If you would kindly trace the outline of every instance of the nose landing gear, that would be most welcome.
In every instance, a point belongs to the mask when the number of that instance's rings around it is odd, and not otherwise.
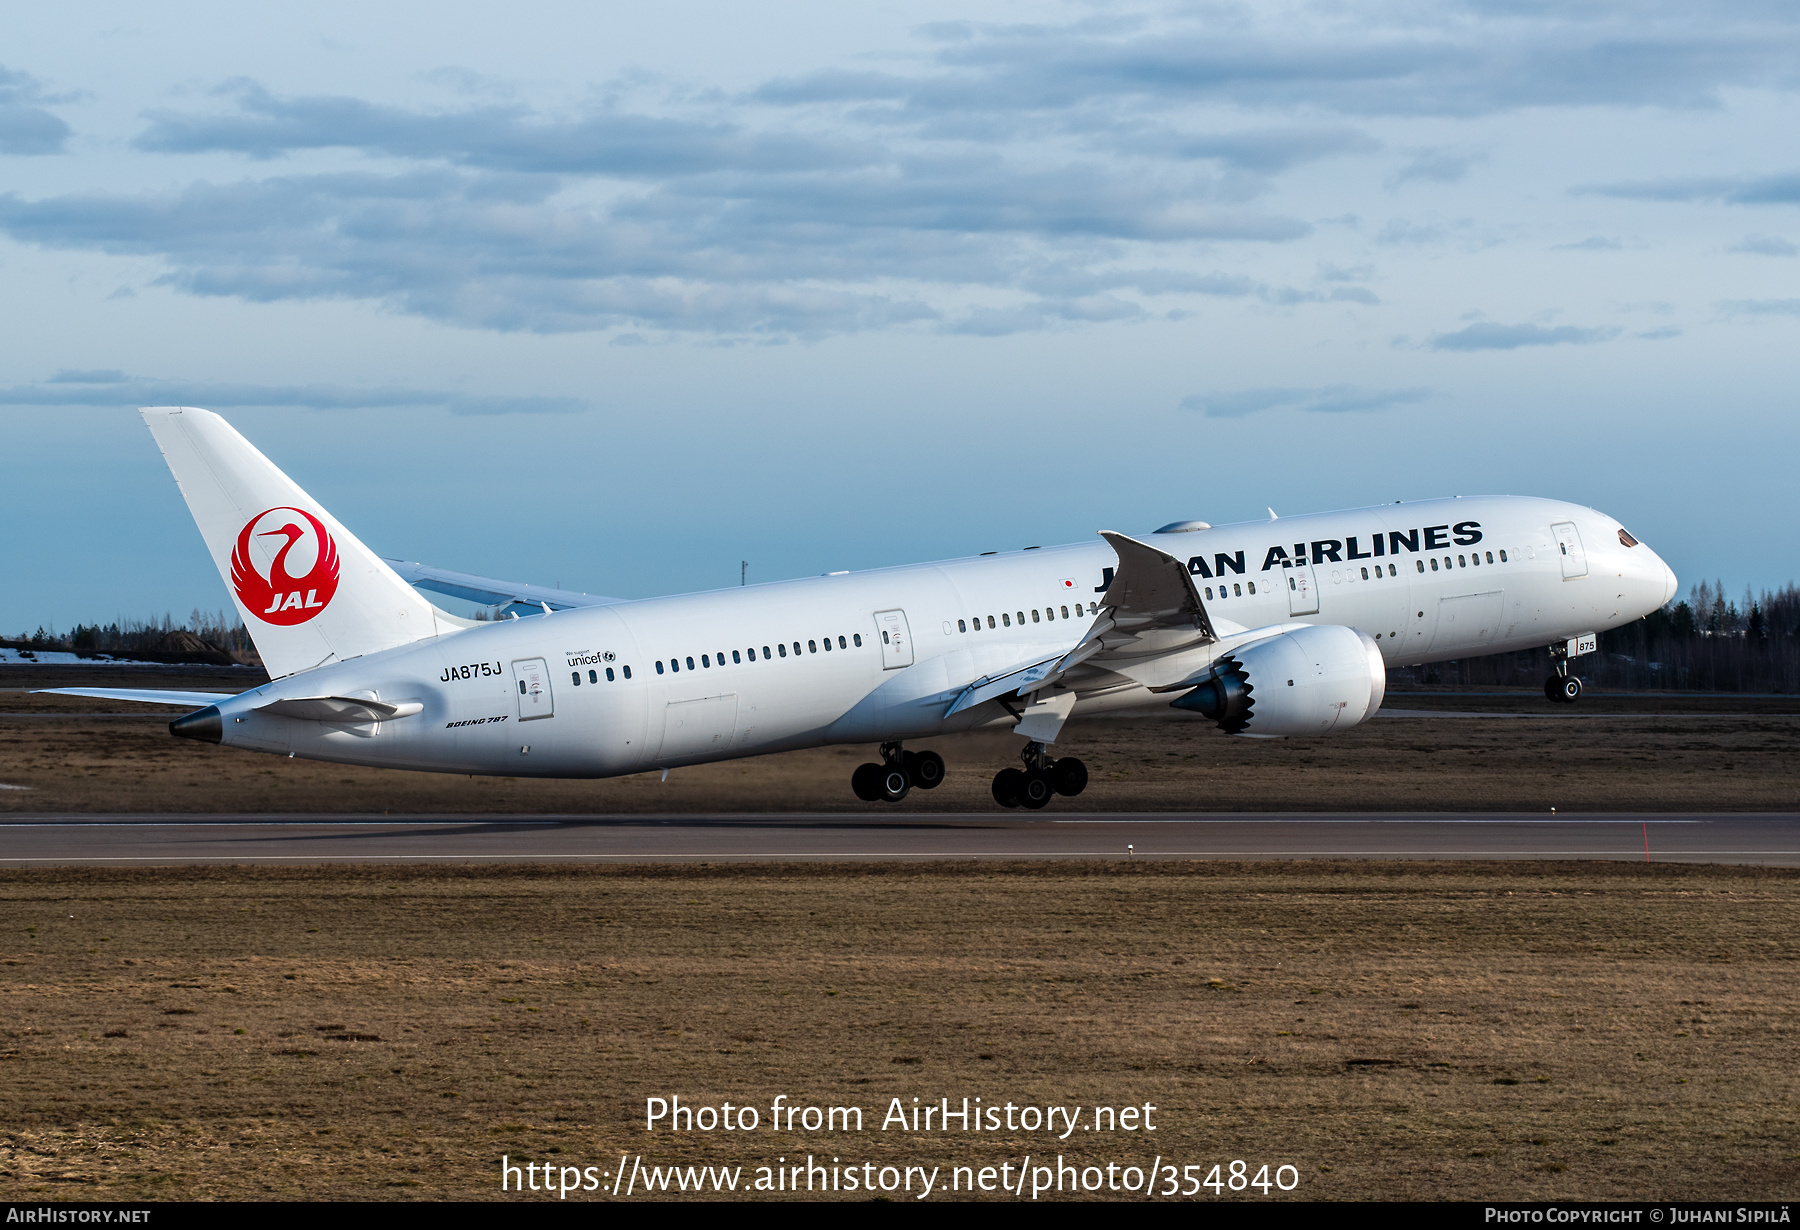
[[[1051,758],[1044,743],[1034,741],[1026,744],[1021,754],[1024,769],[1010,768],[1001,770],[993,779],[992,792],[995,801],[1005,808],[1022,807],[1034,810],[1044,808],[1056,794],[1072,797],[1081,793],[1088,782],[1088,772],[1083,762],[1073,757]]]
[[[1546,679],[1544,689],[1546,697],[1550,702],[1571,704],[1578,700],[1583,690],[1582,682],[1578,677],[1566,674],[1558,674]]]
[[[929,790],[935,788],[943,782],[946,770],[942,757],[934,751],[914,752],[904,750],[898,741],[881,744],[882,763],[865,763],[854,770],[851,781],[852,789],[858,798],[867,802],[899,802],[914,788]]]

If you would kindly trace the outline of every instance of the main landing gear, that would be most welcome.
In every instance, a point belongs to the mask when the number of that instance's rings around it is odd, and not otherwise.
[[[942,757],[933,751],[915,752],[904,750],[898,740],[880,745],[881,764],[865,763],[854,771],[851,781],[853,791],[859,799],[868,802],[882,801],[899,802],[915,787],[927,790],[935,788],[944,781],[945,765]]]
[[[1073,757],[1051,758],[1044,743],[1034,741],[1026,744],[1021,754],[1024,769],[1010,768],[1001,770],[993,780],[992,793],[996,802],[1005,807],[1044,808],[1056,794],[1072,797],[1080,794],[1088,783],[1088,771],[1082,761]]]

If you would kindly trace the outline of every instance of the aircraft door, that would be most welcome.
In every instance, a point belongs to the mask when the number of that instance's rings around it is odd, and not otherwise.
[[[1560,550],[1564,580],[1587,576],[1588,569],[1584,551],[1576,526],[1572,522],[1554,523],[1551,528]]]
[[[520,721],[553,717],[554,709],[549,673],[544,658],[512,661],[512,674]]]
[[[908,624],[904,610],[876,611],[875,616],[880,640],[884,670],[912,666],[914,659],[913,648]]]
[[[1290,616],[1317,614],[1319,609],[1316,579],[1311,564],[1297,564],[1284,569],[1287,584]]]

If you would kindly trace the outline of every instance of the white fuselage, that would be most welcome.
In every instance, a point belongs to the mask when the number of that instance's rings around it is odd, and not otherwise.
[[[225,745],[340,762],[507,776],[601,777],[825,744],[923,738],[1014,719],[995,701],[944,717],[964,687],[1073,648],[1091,624],[1117,558],[1107,543],[1098,541],[563,611],[470,628],[284,678],[219,704]],[[1618,522],[1589,508],[1534,498],[1486,497],[1405,503],[1150,536],[1143,540],[1187,563],[1221,640],[1158,666],[1159,679],[1118,678],[1077,694],[1077,714],[1168,704],[1142,684],[1180,678],[1234,647],[1286,624],[1343,624],[1374,636],[1388,665],[1407,665],[1548,645],[1629,622],[1663,605],[1675,592],[1674,574],[1646,545],[1627,546]],[[324,694],[423,706],[396,720],[348,726],[254,712],[277,699]]]

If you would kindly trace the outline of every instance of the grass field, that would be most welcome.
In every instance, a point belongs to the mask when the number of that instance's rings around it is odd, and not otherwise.
[[[1301,1198],[1769,1198],[1795,1195],[1800,1146],[1795,1065],[1800,874],[1785,871],[1632,865],[1128,864],[1111,865],[59,870],[1,873],[0,1187],[7,1198],[498,1198],[501,1160],[615,1170],[619,1159],[755,1167],[811,1154],[855,1165],[981,1166],[1064,1153],[1071,1164],[1292,1164]],[[879,1131],[889,1101],[967,1097],[1026,1105],[1155,1105],[1155,1133]],[[645,1098],[761,1107],[760,1133],[644,1133]],[[768,1108],[778,1093],[799,1104],[862,1106],[866,1131],[769,1133]]]

